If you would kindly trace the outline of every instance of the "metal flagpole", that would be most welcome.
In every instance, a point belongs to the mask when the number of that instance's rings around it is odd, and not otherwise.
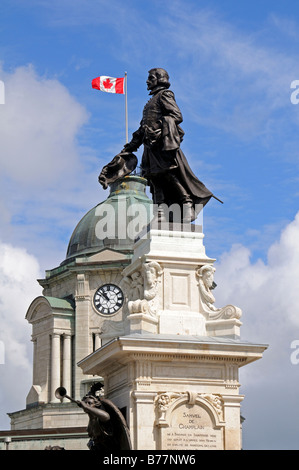
[[[126,143],[128,143],[128,116],[127,99],[127,72],[125,72],[125,118],[126,136]]]

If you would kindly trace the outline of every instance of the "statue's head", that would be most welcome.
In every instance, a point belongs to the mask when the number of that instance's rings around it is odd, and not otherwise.
[[[206,287],[211,288],[213,287],[214,279],[214,274],[216,270],[213,266],[209,265],[205,265],[201,267],[198,272],[199,277],[202,278],[203,281],[206,286]]]
[[[155,87],[160,86],[165,86],[163,87],[168,88],[170,87],[169,76],[166,70],[162,68],[154,68],[150,70],[149,70],[148,74],[149,74],[147,82],[148,88],[149,90],[153,90]]]
[[[90,406],[96,406],[100,404],[99,398],[89,393],[82,398],[82,402],[83,401]]]
[[[161,267],[158,263],[154,261],[150,261],[143,264],[142,270],[143,270],[145,280],[147,288],[150,288],[154,286],[158,278],[162,273],[162,271]]]

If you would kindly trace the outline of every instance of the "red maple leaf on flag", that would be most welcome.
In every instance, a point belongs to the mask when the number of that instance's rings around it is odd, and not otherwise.
[[[98,90],[104,91],[105,92],[121,94],[125,94],[124,89],[125,78],[123,77],[116,78],[107,76],[101,76],[94,78],[92,81],[92,87]]]
[[[104,81],[103,80],[103,84],[106,89],[110,89],[113,85],[113,82],[112,84],[108,78]]]

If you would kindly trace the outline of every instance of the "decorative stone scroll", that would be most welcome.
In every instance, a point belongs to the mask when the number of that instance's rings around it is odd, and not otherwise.
[[[233,305],[228,305],[224,307],[220,308],[214,307],[215,299],[211,291],[214,287],[214,272],[217,270],[212,266],[207,264],[200,267],[196,269],[196,275],[198,280],[198,284],[200,297],[200,308],[203,313],[207,314],[207,319],[211,320],[230,319],[238,319],[241,317],[242,313],[241,309]]]
[[[157,419],[156,424],[160,432],[160,449],[167,450],[221,450],[224,448],[223,439],[223,430],[225,424],[223,420],[223,402],[220,395],[210,394],[199,394],[192,392],[177,393],[175,392],[162,392],[157,395],[155,402]]]

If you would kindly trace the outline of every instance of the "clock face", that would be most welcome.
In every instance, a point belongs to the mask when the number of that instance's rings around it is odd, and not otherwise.
[[[117,286],[113,284],[105,284],[98,288],[94,296],[94,304],[96,309],[102,314],[106,315],[110,315],[115,313],[122,307],[124,298],[122,290]]]

